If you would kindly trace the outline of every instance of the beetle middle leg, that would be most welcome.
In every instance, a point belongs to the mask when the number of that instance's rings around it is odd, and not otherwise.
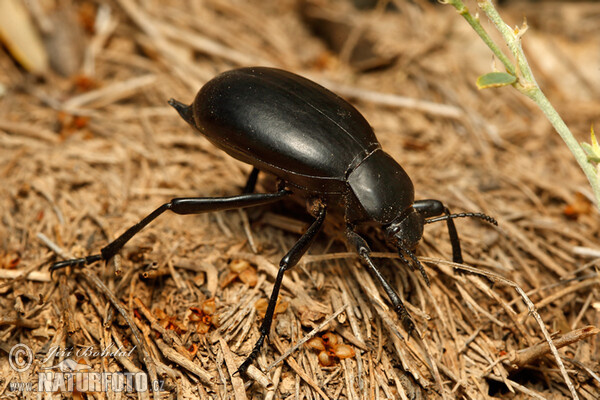
[[[252,362],[257,357],[262,346],[270,331],[279,293],[285,272],[296,265],[311,245],[316,237],[322,226],[326,216],[326,205],[321,205],[316,215],[316,219],[302,236],[281,260],[279,270],[277,274],[264,319],[259,329],[260,335],[251,352],[246,359],[240,366],[236,372],[244,373]]]
[[[120,236],[102,249],[100,254],[54,263],[50,269],[51,271],[70,266],[84,266],[100,260],[109,260],[117,254],[129,240],[150,223],[163,213],[168,210],[180,215],[195,214],[199,214],[207,212],[220,211],[263,205],[279,201],[284,197],[292,193],[283,189],[275,193],[241,194],[243,195],[215,198],[176,198],[167,203],[163,204],[136,224],[131,227]]]
[[[354,246],[357,252],[366,263],[370,271],[374,274],[386,293],[409,336],[415,329],[415,324],[403,303],[400,297],[395,290],[380,272],[373,262],[370,256],[371,251],[366,241],[358,234],[350,229],[347,229],[346,233],[349,243]]]
[[[498,225],[497,221],[492,217],[481,213],[467,213],[451,214],[448,208],[441,202],[438,200],[429,199],[425,200],[419,200],[414,202],[413,206],[425,219],[425,223],[431,223],[446,220],[448,231],[452,248],[453,258],[454,263],[462,264],[464,260],[463,259],[458,233],[453,220],[454,218],[473,217],[481,219],[494,225]],[[454,268],[455,273],[459,272],[462,273],[464,271]]]
[[[255,189],[257,181],[258,175],[260,171],[258,168],[254,167],[253,168],[251,172],[248,177],[247,181],[242,192],[244,194],[246,194],[253,193]]]

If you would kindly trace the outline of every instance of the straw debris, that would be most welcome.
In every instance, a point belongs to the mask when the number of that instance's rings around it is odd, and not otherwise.
[[[68,7],[85,44],[73,58],[80,61],[79,73],[64,77],[50,70],[36,78],[20,67],[4,45],[0,50],[0,292],[0,398],[21,398],[11,390],[13,382],[37,382],[37,374],[76,356],[52,351],[88,348],[134,351],[82,360],[94,371],[144,373],[163,390],[124,395],[139,399],[180,398],[432,399],[561,398],[599,399],[600,395],[600,278],[600,223],[585,177],[544,118],[528,101],[505,89],[478,91],[474,80],[490,70],[490,54],[451,8],[424,1],[380,1],[375,8],[360,10],[350,2],[305,0],[261,1],[107,1],[60,0],[32,2],[31,17],[39,27],[52,20],[53,7]],[[136,236],[114,260],[78,270],[47,271],[53,261],[92,254],[171,197],[232,195],[239,193],[250,170],[191,131],[166,103],[171,96],[189,104],[202,84],[223,70],[255,64],[282,67],[312,78],[351,100],[373,126],[384,148],[402,164],[415,184],[417,198],[439,198],[454,212],[484,212],[498,219],[498,229],[472,220],[457,220],[466,265],[450,264],[452,251],[444,224],[428,225],[417,253],[432,282],[428,288],[418,271],[408,270],[375,232],[370,232],[376,262],[401,295],[415,321],[419,339],[409,338],[383,292],[343,241],[343,219],[333,213],[309,254],[285,278],[270,340],[245,379],[234,373],[257,339],[262,313],[255,307],[269,297],[279,262],[311,220],[294,201],[273,207],[191,216],[164,215]],[[597,2],[536,3],[510,2],[499,11],[511,22],[528,15],[527,52],[541,87],[583,142],[600,109],[598,73],[600,28],[588,18],[600,12]],[[10,367],[8,353],[18,343],[29,345],[36,357],[29,371],[18,374]],[[306,342],[327,334],[344,344],[324,364]],[[259,190],[273,190],[273,180],[262,176]],[[95,398],[96,394],[77,392],[78,398]],[[343,34],[342,44],[331,39]]]

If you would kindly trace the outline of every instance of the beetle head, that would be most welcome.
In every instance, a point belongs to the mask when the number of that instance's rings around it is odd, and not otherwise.
[[[423,229],[425,222],[424,217],[412,207],[411,207],[403,213],[385,228],[389,239],[389,240],[396,245],[399,249],[414,251],[423,235]]]
[[[429,279],[423,266],[416,256],[414,252],[423,234],[425,220],[424,216],[411,206],[390,224],[386,228],[388,239],[397,247],[400,258],[404,263],[412,269],[417,267],[429,287]],[[406,257],[407,256],[412,260],[412,264]]]

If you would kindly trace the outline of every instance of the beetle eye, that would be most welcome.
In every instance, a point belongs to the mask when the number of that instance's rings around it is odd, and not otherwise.
[[[413,251],[415,250],[422,236],[423,231],[422,229],[418,230],[414,227],[410,229],[396,235],[396,239],[399,247],[407,249]]]

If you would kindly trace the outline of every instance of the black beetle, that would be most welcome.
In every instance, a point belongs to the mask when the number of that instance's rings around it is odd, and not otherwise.
[[[383,151],[370,125],[352,105],[323,87],[307,79],[283,70],[261,67],[233,69],[217,76],[202,87],[190,107],[173,99],[169,101],[185,121],[215,145],[237,159],[254,166],[242,195],[219,198],[176,198],[158,208],[101,250],[101,254],[54,263],[52,270],[68,266],[83,266],[99,260],[109,260],[140,230],[167,210],[180,214],[192,214],[262,205],[275,202],[296,193],[312,201],[309,212],[315,217],[315,221],[282,259],[265,316],[260,328],[260,338],[238,371],[244,372],[257,355],[270,330],[277,298],[285,271],[295,266],[314,240],[324,221],[328,205],[341,205],[345,210],[347,242],[355,249],[385,290],[407,330],[412,332],[414,324],[397,293],[372,262],[368,243],[353,229],[360,223],[378,224],[384,229],[390,242],[395,245],[403,262],[411,268],[416,264],[428,285],[429,281],[422,265],[413,252],[421,238],[425,223],[446,220],[455,262],[462,263],[460,243],[452,218],[463,217],[478,217],[496,225],[494,218],[478,213],[451,214],[441,202],[436,200],[415,201],[413,184],[404,169],[389,155]],[[259,171],[269,172],[280,179],[277,193],[253,193]]]

